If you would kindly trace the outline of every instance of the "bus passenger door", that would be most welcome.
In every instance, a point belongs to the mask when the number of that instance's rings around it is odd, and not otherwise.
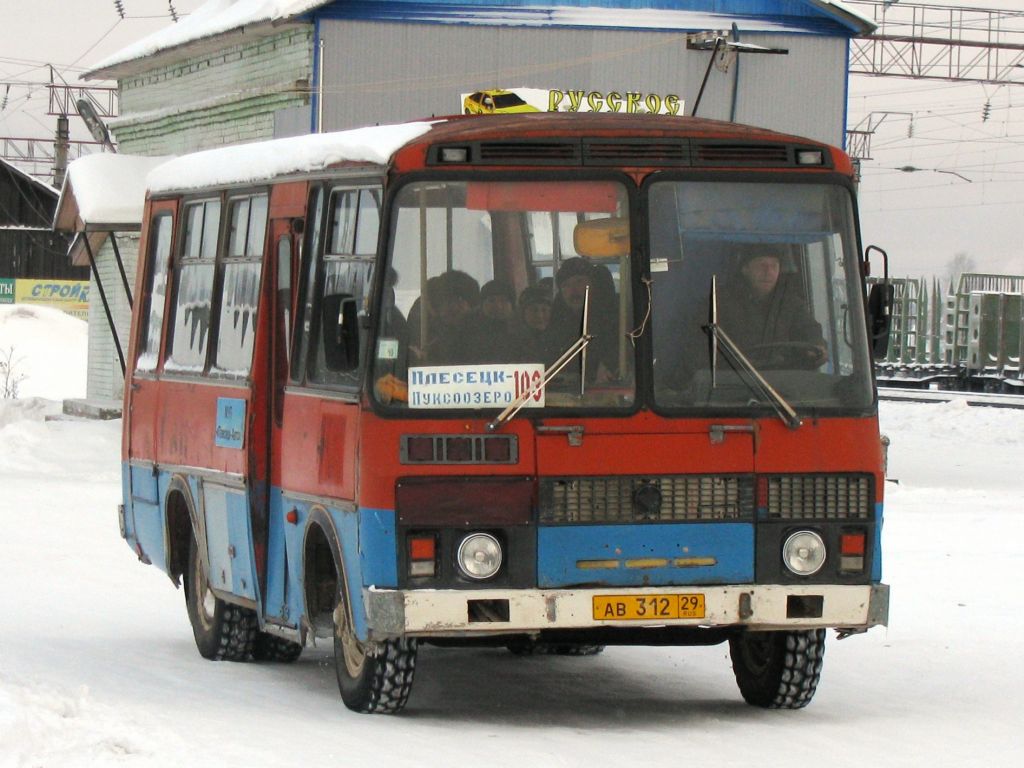
[[[282,497],[282,459],[284,438],[285,389],[287,382],[294,335],[295,289],[299,265],[300,247],[305,220],[306,183],[276,185],[271,196],[270,243],[268,247],[269,305],[271,309],[270,338],[270,353],[266,361],[268,440],[267,465],[269,469],[267,495],[268,510],[267,565],[265,591],[265,618],[271,623],[292,627],[297,626],[298,617],[289,605],[297,582],[289,578],[289,566],[286,543],[286,529],[294,529],[295,525],[289,521]]]
[[[177,200],[153,202],[145,238],[141,250],[139,276],[136,289],[134,336],[129,352],[128,367],[129,377],[126,383],[123,480],[126,503],[126,535],[138,552],[152,558],[164,553],[163,522],[160,510],[155,437],[160,384],[158,372],[161,359],[164,319],[167,313],[168,279],[177,211]]]

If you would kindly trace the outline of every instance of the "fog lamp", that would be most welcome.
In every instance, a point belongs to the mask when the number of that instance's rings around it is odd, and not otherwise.
[[[480,580],[491,578],[499,571],[502,561],[502,549],[498,541],[494,536],[484,533],[474,533],[464,538],[459,547],[457,559],[458,565],[463,574],[471,579]]]
[[[821,536],[815,532],[806,530],[793,533],[786,540],[783,546],[782,554],[784,563],[791,572],[799,576],[809,576],[818,572],[824,564],[826,557],[826,548]]]

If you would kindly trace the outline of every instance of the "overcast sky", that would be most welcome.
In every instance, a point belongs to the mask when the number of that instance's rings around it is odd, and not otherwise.
[[[888,111],[872,138],[871,160],[864,163],[860,197],[861,224],[865,244],[876,244],[889,251],[892,271],[896,276],[944,275],[957,253],[972,259],[978,271],[1024,274],[1024,68],[1020,68],[1020,85],[997,86],[885,77],[851,76],[848,127],[857,127],[873,113],[875,122]],[[203,4],[202,0],[121,0],[126,18],[119,17],[114,0],[0,0],[0,84],[0,99],[7,98],[0,116],[0,137],[52,138],[56,118],[46,115],[50,63],[73,85],[83,70],[143,36],[172,22],[169,6],[183,16]],[[930,0],[932,4],[1005,10],[1007,27],[1024,30],[1024,8],[1020,0]],[[72,120],[73,138],[90,139],[78,120]],[[982,120],[985,102],[990,104],[988,120]],[[1012,42],[1024,43],[1022,30]],[[907,166],[921,170],[900,171]]]

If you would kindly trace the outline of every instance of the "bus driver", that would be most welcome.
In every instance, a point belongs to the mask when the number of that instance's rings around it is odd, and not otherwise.
[[[827,360],[827,352],[820,326],[797,287],[782,276],[782,256],[777,250],[745,247],[735,255],[737,266],[733,276],[720,292],[718,303],[718,323],[746,356],[756,365],[771,368],[792,368],[815,369]]]

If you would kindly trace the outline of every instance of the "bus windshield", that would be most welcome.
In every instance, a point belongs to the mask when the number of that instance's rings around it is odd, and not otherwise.
[[[630,338],[632,309],[628,199],[625,187],[616,181],[427,181],[408,184],[395,196],[383,299],[374,354],[374,392],[379,401],[396,408],[501,410],[526,391],[532,391],[527,408],[627,408],[635,401],[634,348]],[[545,372],[585,333],[591,342],[543,388],[539,386]]]
[[[850,193],[839,185],[675,181],[653,183],[649,190],[655,401],[659,407],[718,411],[769,407],[768,399],[752,383],[751,367],[798,413],[826,409],[866,409],[873,400]],[[730,340],[750,364],[730,359]],[[726,343],[710,331],[712,323],[728,337]]]

